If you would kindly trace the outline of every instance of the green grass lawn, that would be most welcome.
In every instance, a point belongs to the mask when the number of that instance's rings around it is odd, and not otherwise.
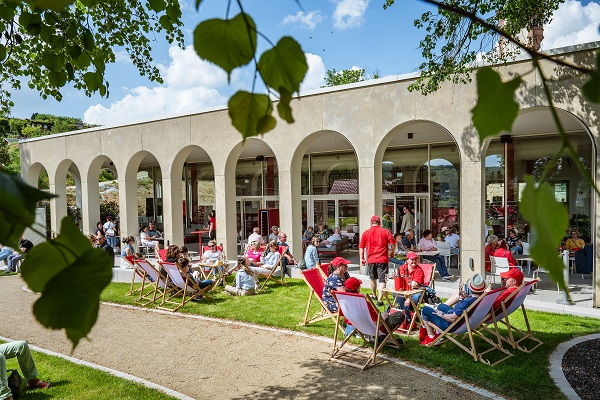
[[[510,398],[521,399],[560,399],[565,398],[549,376],[549,356],[559,344],[575,337],[600,332],[600,320],[587,318],[541,312],[528,311],[529,321],[534,334],[545,343],[529,355],[516,350],[511,350],[514,356],[494,367],[490,367],[474,361],[472,357],[452,343],[445,343],[435,348],[425,348],[418,345],[418,336],[403,337],[405,344],[401,350],[385,349],[388,353],[402,359],[452,376]],[[288,279],[286,288],[272,283],[258,295],[246,297],[235,297],[225,294],[217,287],[211,293],[212,299],[199,303],[188,303],[180,312],[242,321],[299,331],[322,336],[333,337],[334,325],[331,320],[325,320],[306,327],[296,325],[303,319],[309,292],[308,288],[302,280]],[[111,283],[100,297],[103,301],[134,305],[135,296],[124,296],[129,289],[129,284],[121,283]],[[521,314],[519,310],[511,316],[511,323],[520,328],[524,328],[524,322]],[[480,339],[476,341],[479,350],[488,348],[487,344]],[[319,308],[315,305],[312,310],[316,312]]]
[[[129,381],[89,367],[79,365],[60,358],[33,351],[33,355],[40,379],[51,382],[51,387],[44,390],[26,390],[24,380],[20,399],[37,400],[52,398],[60,399],[97,400],[127,399],[134,400],[142,399],[161,400],[175,399],[155,389],[146,388],[140,384]],[[16,358],[7,360],[7,369],[17,369],[21,375]]]

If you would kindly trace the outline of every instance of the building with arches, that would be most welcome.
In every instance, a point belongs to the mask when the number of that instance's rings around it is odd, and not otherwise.
[[[51,227],[55,232],[66,211],[65,185],[67,172],[74,176],[83,219],[82,230],[89,233],[99,219],[98,178],[101,168],[110,168],[118,179],[121,234],[137,236],[140,217],[137,190],[139,176],[150,178],[153,198],[144,205],[146,215],[159,221],[170,243],[183,243],[185,231],[192,223],[203,224],[209,211],[216,210],[217,241],[224,243],[228,257],[234,258],[238,234],[245,237],[258,222],[259,208],[279,209],[279,227],[287,233],[292,252],[300,252],[303,229],[309,225],[341,226],[344,231],[365,231],[373,214],[390,216],[393,231],[399,229],[404,205],[414,209],[416,231],[431,229],[436,233],[443,226],[458,226],[461,233],[461,273],[466,277],[483,270],[485,238],[489,230],[503,237],[510,227],[527,228],[517,208],[525,173],[536,177],[560,144],[542,85],[526,59],[496,67],[506,81],[517,72],[524,78],[516,96],[521,109],[511,132],[480,144],[478,134],[471,122],[471,111],[476,101],[476,82],[462,85],[444,84],[440,90],[427,96],[406,90],[416,75],[387,78],[313,91],[293,101],[294,125],[280,121],[273,132],[244,141],[232,126],[225,107],[193,114],[114,127],[100,127],[21,141],[21,175],[34,186],[42,170],[48,171],[51,192],[59,195],[51,201]],[[542,61],[544,72],[553,79],[550,84],[562,123],[583,164],[598,182],[599,107],[585,101],[581,94],[582,79],[551,62]],[[600,242],[596,232],[599,198],[577,171],[572,160],[564,156],[549,178],[558,199],[566,204],[570,214],[587,216],[589,237],[595,248]],[[551,55],[593,68],[600,42],[549,51]],[[600,306],[599,298],[594,294],[594,306]],[[597,271],[598,252],[593,270]]]

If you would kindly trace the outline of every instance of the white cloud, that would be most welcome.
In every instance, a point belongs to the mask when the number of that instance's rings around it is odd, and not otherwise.
[[[369,3],[369,0],[338,0],[333,16],[334,20],[334,26],[339,29],[343,29],[360,26],[363,20],[363,16]]]
[[[301,93],[304,91],[320,88],[324,84],[325,80],[325,67],[322,58],[318,55],[313,54],[309,53],[305,53],[308,65],[308,70],[305,78],[301,85]]]
[[[303,11],[299,11],[294,15],[288,15],[283,19],[282,23],[287,24],[300,23],[300,27],[310,30],[314,30],[317,24],[319,24],[324,18],[319,10],[315,11],[312,11],[305,14]]]
[[[131,63],[131,59],[128,53],[124,50],[120,50],[115,52],[115,62],[118,63],[122,62],[123,63]]]
[[[125,97],[111,104],[108,108],[100,104],[88,108],[84,114],[84,121],[91,124],[114,125],[140,120],[167,116],[185,113],[196,112],[204,108],[227,104],[227,98],[216,89],[227,84],[227,78],[225,73],[214,65],[200,59],[190,45],[184,49],[173,46],[168,50],[171,61],[168,66],[159,65],[164,82],[162,86],[151,88],[142,86],[131,89]],[[236,74],[232,75],[232,82],[236,81]]]
[[[549,49],[590,42],[600,40],[599,28],[600,20],[600,5],[592,1],[583,7],[580,1],[568,0],[559,6],[553,17],[553,21],[544,29],[544,38],[542,45],[542,49]]]

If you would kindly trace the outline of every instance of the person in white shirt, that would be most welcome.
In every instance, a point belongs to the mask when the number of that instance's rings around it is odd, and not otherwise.
[[[250,244],[255,241],[261,244],[264,244],[265,242],[264,238],[260,235],[260,231],[259,227],[255,227],[253,230],[253,232],[248,238],[248,244]]]
[[[340,234],[340,229],[339,227],[335,227],[333,231],[334,233],[325,240],[322,241],[321,246],[325,246],[329,248],[330,247],[337,242],[342,240],[342,238]]]
[[[268,237],[268,241],[276,241],[278,240],[279,232],[279,228],[275,225],[271,227],[271,232]]]
[[[449,232],[451,232],[445,237],[444,241],[450,244],[452,254],[457,254],[459,253],[460,241],[460,237],[457,233],[456,228],[451,228]]]

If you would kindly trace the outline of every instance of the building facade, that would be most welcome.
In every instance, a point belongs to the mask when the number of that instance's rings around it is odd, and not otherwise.
[[[340,226],[343,233],[361,232],[368,228],[371,215],[383,215],[393,232],[400,228],[405,205],[413,210],[416,231],[431,229],[436,233],[443,227],[457,226],[461,235],[461,273],[464,278],[483,271],[485,236],[492,231],[501,237],[513,226],[527,237],[527,227],[517,208],[525,173],[536,177],[560,144],[544,90],[529,61],[523,60],[496,67],[505,81],[518,73],[524,79],[516,94],[521,109],[511,132],[481,143],[470,119],[476,100],[476,83],[461,85],[446,84],[438,91],[426,96],[407,90],[415,75],[381,79],[311,92],[293,101],[294,125],[279,121],[275,130],[261,137],[244,140],[234,129],[225,108],[193,114],[115,127],[102,127],[21,141],[21,175],[33,186],[44,169],[48,173],[51,191],[59,196],[51,201],[51,227],[55,232],[66,212],[66,175],[72,175],[77,186],[77,204],[81,207],[83,232],[93,231],[100,215],[98,177],[102,168],[110,169],[118,178],[121,235],[137,236],[139,225],[147,219],[157,219],[170,243],[182,244],[185,233],[206,223],[209,211],[216,210],[217,241],[224,244],[228,257],[235,257],[238,236],[245,237],[258,222],[258,209],[277,209],[280,228],[287,233],[292,252],[301,252],[303,230],[310,225]],[[579,159],[598,183],[598,127],[599,107],[583,100],[580,88],[584,81],[564,68],[544,60],[543,64],[564,128],[579,154]],[[598,196],[579,174],[572,159],[563,157],[549,178],[558,199],[566,204],[571,216],[587,228],[588,240],[598,248]],[[600,42],[549,51],[549,54],[593,69]],[[137,185],[142,175],[151,181],[151,200],[138,205]],[[599,291],[595,273],[594,292]],[[599,262],[596,251],[594,272]]]

